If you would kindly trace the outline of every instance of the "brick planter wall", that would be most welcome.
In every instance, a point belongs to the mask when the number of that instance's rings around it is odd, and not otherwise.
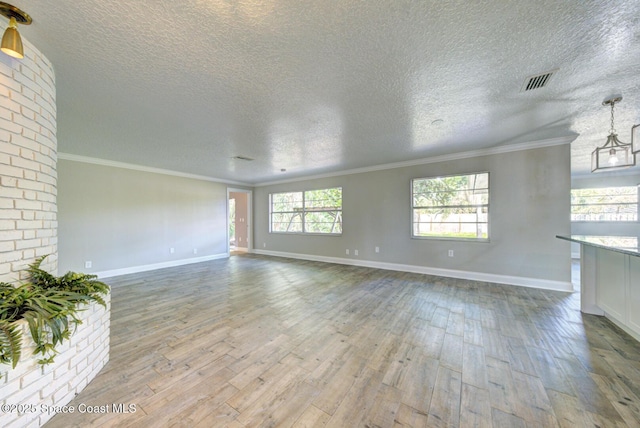
[[[16,368],[6,365],[0,365],[0,426],[5,428],[40,426],[55,415],[55,407],[68,404],[99,372],[107,363],[109,358],[110,310],[110,295],[105,297],[107,309],[94,303],[86,306],[87,310],[81,312],[79,317],[82,321],[73,335],[58,348],[59,353],[52,364],[44,365],[37,364],[38,357],[32,355],[35,344],[31,341],[30,345],[23,346],[21,359]],[[25,321],[23,328],[23,343],[28,343],[31,337]]]

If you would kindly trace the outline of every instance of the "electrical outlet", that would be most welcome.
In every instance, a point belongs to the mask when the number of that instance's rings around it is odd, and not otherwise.
[[[196,247],[195,249],[194,247],[193,252],[194,255],[198,253],[198,251]]]
[[[266,242],[263,242],[263,248],[266,248]]]
[[[350,254],[350,250],[348,249],[346,249],[346,255],[349,255]]]
[[[87,270],[88,269],[92,268],[92,261],[85,261],[84,266]]]
[[[174,254],[175,252],[175,248],[171,247],[170,250],[170,254]]]
[[[354,251],[354,255],[357,256],[359,255],[359,253],[357,249],[355,250]]]
[[[454,250],[450,250],[452,249],[448,250],[448,257],[454,257]]]
[[[375,253],[379,253],[380,251],[380,249],[377,245],[375,248]]]

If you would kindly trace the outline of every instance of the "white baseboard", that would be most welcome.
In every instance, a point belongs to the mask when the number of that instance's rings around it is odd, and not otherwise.
[[[154,270],[163,268],[180,266],[183,265],[208,261],[229,257],[229,253],[222,253],[213,255],[171,261],[145,265],[135,266],[124,268],[98,272],[95,273],[100,279],[122,275],[142,272]]]
[[[605,311],[603,315],[607,318],[617,326],[633,337],[635,339],[639,341],[640,341],[640,335],[635,331],[633,329],[626,325],[626,323],[621,321],[616,317]]]
[[[571,281],[568,282],[516,276],[494,274],[438,268],[422,266],[392,263],[350,259],[283,252],[253,249],[253,253],[272,256],[323,262],[368,267],[396,271],[417,273],[462,279],[496,283],[542,289],[567,292],[573,292],[574,290]]]

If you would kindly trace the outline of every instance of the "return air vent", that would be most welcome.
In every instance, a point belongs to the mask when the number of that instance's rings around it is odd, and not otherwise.
[[[239,156],[235,156],[231,159],[246,161],[253,161],[254,159],[249,157],[238,155]]]
[[[547,85],[551,78],[557,70],[553,70],[548,72],[547,72],[526,78],[523,84],[520,92],[524,92],[536,89],[545,87]]]

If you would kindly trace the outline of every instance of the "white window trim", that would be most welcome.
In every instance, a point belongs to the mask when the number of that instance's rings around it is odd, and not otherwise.
[[[572,193],[575,190],[593,189],[610,188],[636,188],[636,220],[573,220],[573,208],[576,204],[570,203],[570,211],[571,223],[587,223],[610,224],[634,224],[640,222],[640,185],[624,185],[622,186],[615,186],[593,187],[582,187],[571,189]],[[583,204],[584,206],[593,205],[599,205],[597,204]],[[624,204],[625,205],[634,205],[634,203]]]
[[[343,233],[343,227],[344,227],[342,214],[343,212],[343,186],[334,186],[330,187],[317,189],[297,190],[277,192],[273,192],[269,194],[269,233],[277,234],[292,235],[319,236],[341,236]],[[273,231],[273,195],[278,194],[283,194],[286,193],[301,193],[303,206],[300,212],[302,220],[302,231],[295,231],[291,232],[287,231]],[[340,217],[341,231],[339,232],[326,233],[318,232],[307,232],[304,219],[307,212],[340,212]],[[340,188],[341,200],[340,209],[323,209],[307,210],[305,206],[305,193],[311,191],[337,189]],[[293,213],[293,211],[279,211],[275,213]]]
[[[452,174],[427,177],[417,177],[410,180],[410,222],[410,233],[411,239],[422,240],[435,240],[456,241],[473,242],[486,243],[490,242],[491,233],[490,206],[490,175],[489,171],[480,171],[476,172]],[[414,234],[414,211],[416,208],[414,205],[414,181],[419,180],[432,179],[450,177],[475,175],[480,174],[487,174],[487,181],[488,201],[486,205],[487,211],[487,238],[475,237],[477,238],[450,237],[448,236],[419,236]]]

